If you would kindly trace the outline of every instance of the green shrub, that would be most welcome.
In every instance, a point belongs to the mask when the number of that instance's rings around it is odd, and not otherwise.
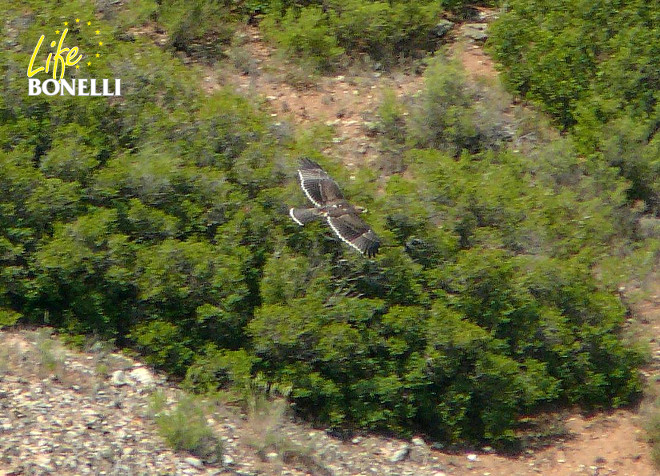
[[[435,2],[385,2],[381,1],[365,2],[358,0],[347,0],[333,5],[337,15],[332,18],[333,30],[339,44],[351,55],[367,54],[371,59],[389,65],[396,63],[400,59],[419,56],[421,52],[433,51],[438,44],[438,38],[434,37],[432,31],[442,11],[440,5]]]
[[[160,434],[175,451],[187,451],[209,463],[216,463],[221,460],[222,452],[222,444],[220,440],[208,425],[203,407],[193,396],[185,395],[177,402],[173,410],[165,410],[165,397],[161,394],[156,393],[152,398],[151,409]]]
[[[213,62],[223,57],[224,51],[229,44],[234,33],[234,27],[229,21],[231,17],[230,10],[221,3],[202,0],[197,0],[193,2],[181,0],[166,0],[161,2],[156,16],[167,28],[169,35],[169,43],[173,49],[184,52],[202,60]]]
[[[465,149],[473,152],[479,149],[479,137],[475,122],[474,111],[472,107],[472,100],[467,87],[465,73],[457,63],[449,62],[437,57],[425,72],[426,84],[417,105],[412,109],[410,133],[412,142],[418,146],[445,150],[453,154],[457,154]]]
[[[298,12],[290,8],[281,19],[271,15],[262,22],[262,26],[267,35],[273,38],[291,56],[295,58],[302,57],[313,64],[320,71],[327,71],[333,68],[344,49],[338,46],[338,42],[332,32],[331,25],[333,18],[332,14],[327,14],[319,7],[308,7],[302,9]]]
[[[660,468],[660,412],[656,411],[651,420],[648,424],[648,435],[649,441],[652,446],[652,451],[651,455],[653,460],[654,465],[658,468]]]
[[[467,10],[476,6],[482,6],[493,7],[497,6],[498,2],[494,0],[479,0],[475,1],[469,0],[441,0],[440,2],[443,7],[457,13],[463,13]]]
[[[489,45],[495,57],[503,66],[503,79],[514,92],[535,102],[553,117],[560,129],[573,131],[581,153],[619,168],[621,175],[632,183],[629,193],[630,200],[644,200],[652,213],[657,213],[660,201],[657,186],[660,177],[657,162],[658,98],[657,85],[660,80],[659,69],[654,66],[658,55],[656,46],[660,41],[660,30],[648,26],[660,22],[660,11],[643,0],[621,1],[614,10],[609,2],[597,1],[588,6],[577,0],[566,0],[549,5],[544,1],[516,1],[509,2],[507,11],[492,25]]]
[[[37,364],[39,367],[39,373],[43,376],[48,375],[60,380],[65,376],[65,356],[63,350],[58,346],[58,342],[51,337],[51,330],[46,328],[41,328],[36,337],[35,348],[37,352]]]
[[[424,73],[425,87],[420,94],[413,98],[409,123],[409,142],[411,146],[438,149],[456,155],[465,150],[471,153],[487,150],[500,150],[514,135],[511,124],[505,113],[510,99],[495,87],[487,88],[485,85],[468,81],[466,73],[459,62],[448,60],[441,56],[437,56],[429,61],[428,69]]]
[[[15,324],[22,316],[21,314],[11,310],[4,309],[0,309],[0,328],[7,326],[11,326]]]
[[[388,139],[396,143],[401,143],[405,142],[406,132],[406,126],[403,107],[397,99],[395,92],[390,89],[386,89],[383,93],[382,99],[378,109],[379,125],[383,135]]]
[[[262,23],[263,30],[292,57],[302,56],[316,65],[319,70],[326,71],[333,68],[342,52],[354,57],[365,55],[383,65],[391,65],[404,58],[416,56],[435,49],[439,39],[432,34],[442,8],[438,3],[425,1],[401,2],[346,0],[339,2],[331,2],[320,5],[297,5],[293,6],[283,3],[271,10]]]
[[[184,382],[187,388],[200,392],[214,392],[230,386],[237,390],[242,391],[248,387],[252,377],[252,369],[258,359],[241,349],[236,351],[220,350],[210,345],[204,352],[200,352],[195,361],[187,370]]]

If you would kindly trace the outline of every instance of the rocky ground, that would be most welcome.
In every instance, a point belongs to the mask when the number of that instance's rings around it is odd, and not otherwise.
[[[84,353],[68,349],[47,329],[16,329],[0,331],[0,475],[82,474],[133,475],[215,475],[365,475],[455,476],[468,475],[590,475],[651,476],[655,474],[642,428],[645,411],[628,409],[588,417],[575,412],[544,415],[546,440],[541,435],[521,454],[505,456],[496,453],[490,448],[469,448],[448,452],[439,445],[418,436],[409,441],[373,435],[358,435],[349,440],[339,439],[318,428],[292,420],[282,400],[263,402],[254,410],[220,400],[203,404],[208,425],[222,442],[224,455],[213,464],[185,451],[175,452],[168,447],[154,420],[154,395],[162,396],[169,406],[174,406],[183,394],[174,383],[139,362],[96,343]],[[660,335],[660,290],[656,284],[636,307],[639,312],[630,319],[642,335]],[[645,371],[650,382],[658,382],[660,375],[660,352],[657,336],[652,342],[655,358]]]

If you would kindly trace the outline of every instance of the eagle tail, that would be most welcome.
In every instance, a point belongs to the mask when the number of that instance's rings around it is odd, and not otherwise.
[[[289,210],[289,214],[294,221],[298,224],[302,226],[316,219],[321,216],[321,212],[315,208],[292,208]]]

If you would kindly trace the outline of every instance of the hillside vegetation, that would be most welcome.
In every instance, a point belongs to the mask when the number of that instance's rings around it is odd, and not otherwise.
[[[2,0],[5,26],[0,34],[7,53],[1,57],[0,134],[0,326],[20,322],[55,325],[80,344],[90,334],[142,352],[147,361],[181,378],[196,391],[249,388],[254,378],[287,388],[297,414],[332,428],[376,430],[406,435],[419,431],[446,442],[487,441],[503,444],[514,442],[520,417],[553,404],[575,404],[590,409],[623,406],[639,397],[642,382],[637,371],[644,353],[621,335],[626,312],[616,288],[630,277],[641,278],[657,259],[658,242],[652,214],[657,212],[657,83],[638,91],[633,67],[617,70],[624,88],[608,89],[598,69],[584,71],[584,84],[560,112],[544,106],[567,132],[555,141],[538,141],[524,153],[512,145],[541,131],[536,119],[514,124],[503,119],[487,88],[470,83],[459,66],[443,54],[439,40],[427,41],[442,7],[452,19],[461,16],[463,2],[232,2],[136,1],[122,7],[83,1],[63,5],[35,0],[18,4]],[[406,104],[386,95],[375,126],[383,147],[383,163],[350,174],[320,152],[314,137],[273,121],[263,103],[225,90],[209,95],[201,91],[199,68],[188,60],[223,67],[227,50],[241,24],[257,19],[277,47],[319,73],[369,57],[390,67],[417,57],[425,70],[425,90]],[[37,37],[76,17],[94,20],[106,37],[107,48],[92,75],[122,79],[122,98],[27,96],[25,71]],[[333,174],[352,201],[369,208],[368,221],[385,241],[380,256],[368,260],[337,240],[322,224],[301,228],[289,219],[287,208],[305,201],[294,176],[299,157],[310,156]],[[509,39],[515,14],[531,18],[523,31],[532,36],[545,2],[515,2],[495,26],[492,48],[506,68],[506,79],[520,95],[543,101],[541,80],[559,85],[563,79],[530,70],[543,65],[532,56],[514,57],[529,45],[523,35]],[[620,58],[603,59],[616,35],[581,41],[603,52],[594,66],[608,72]],[[168,35],[162,48],[137,31],[154,24]],[[378,168],[395,156],[402,172],[381,182]],[[598,108],[613,101],[631,105],[602,117]],[[626,27],[644,27],[644,15],[626,19]],[[83,32],[72,28],[69,41],[85,44]],[[588,31],[595,14],[574,17]],[[631,49],[641,40],[627,29]],[[579,11],[582,1],[564,1]]]
[[[653,214],[660,214],[660,143],[657,134],[660,123],[660,69],[657,64],[660,57],[660,5],[658,1],[629,0],[621,1],[602,0],[588,3],[571,0],[549,3],[542,0],[515,0],[509,3],[510,10],[494,25],[491,46],[495,57],[505,68],[505,80],[513,91],[537,103],[556,120],[559,128],[572,131],[578,151],[589,159],[617,168],[630,184],[628,192],[630,199],[642,199]]]

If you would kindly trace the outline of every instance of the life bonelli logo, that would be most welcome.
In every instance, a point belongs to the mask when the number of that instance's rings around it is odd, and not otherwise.
[[[91,73],[93,64],[103,60],[105,45],[100,28],[93,25],[93,21],[82,21],[77,17],[74,21],[64,21],[62,27],[54,29],[48,37],[55,38],[48,42],[46,34],[42,34],[38,40],[31,56],[27,70],[28,84],[28,95],[32,96],[43,95],[49,96],[60,95],[83,96],[121,96],[121,80],[117,78],[97,78],[65,77],[66,68],[74,68],[76,73],[84,74],[84,69]],[[94,48],[87,47],[84,52],[77,46],[67,46],[67,34],[74,29],[82,37],[89,39]]]

